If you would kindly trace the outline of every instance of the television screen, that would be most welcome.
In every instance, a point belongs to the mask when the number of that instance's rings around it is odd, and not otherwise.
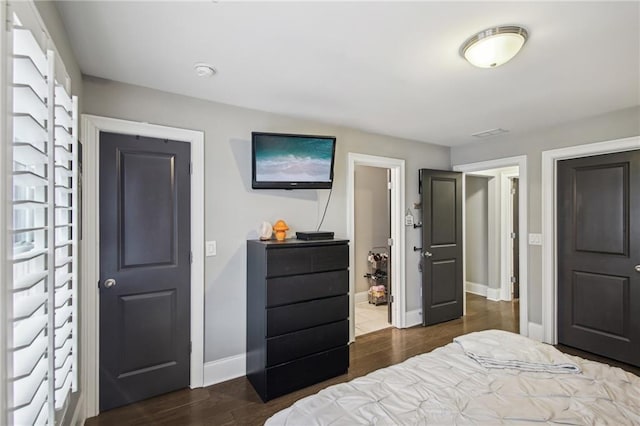
[[[254,132],[252,132],[252,188],[257,189],[328,189],[332,187],[335,146],[336,137],[255,132]]]

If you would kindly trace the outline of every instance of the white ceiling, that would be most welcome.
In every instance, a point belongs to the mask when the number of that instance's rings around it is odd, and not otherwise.
[[[239,106],[338,124],[383,134],[451,146],[481,141],[470,134],[498,127],[510,130],[511,135],[640,104],[640,2],[371,2],[328,3],[294,2],[139,2],[69,1],[58,5],[81,70],[85,74]],[[460,57],[457,50],[467,37],[489,26],[518,23],[528,29],[531,38],[517,57],[497,69],[474,68]],[[193,64],[206,61],[219,69],[216,76],[206,80],[195,76]]]

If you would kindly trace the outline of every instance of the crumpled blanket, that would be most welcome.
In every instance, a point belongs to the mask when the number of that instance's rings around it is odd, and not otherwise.
[[[580,373],[582,369],[565,355],[553,347],[543,343],[537,342],[520,335],[501,330],[485,330],[464,335],[454,338],[454,342],[460,345],[466,354],[486,368],[505,368],[536,372],[561,373]]]
[[[267,420],[266,426],[342,426],[365,425],[388,426],[411,425],[494,425],[506,424],[529,425],[533,424],[568,425],[640,425],[640,378],[619,368],[569,355],[568,359],[583,371],[578,374],[560,374],[504,368],[486,368],[465,354],[458,342],[428,352],[347,382],[331,386],[314,395],[301,399]],[[526,338],[524,347],[536,347],[538,343]]]

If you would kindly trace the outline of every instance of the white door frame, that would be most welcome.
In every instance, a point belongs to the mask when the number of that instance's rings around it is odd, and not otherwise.
[[[466,176],[476,176],[489,178],[487,183],[488,191],[488,241],[490,250],[493,242],[499,250],[500,254],[498,259],[499,267],[496,273],[496,280],[500,283],[500,287],[496,289],[489,287],[485,289],[472,287],[471,294],[478,290],[490,300],[496,301],[500,300],[507,301],[512,301],[511,282],[511,268],[513,253],[512,240],[510,236],[513,221],[512,217],[511,186],[510,179],[519,176],[519,172],[513,167],[478,171],[470,173],[465,173],[464,191],[466,195]],[[466,197],[464,202],[465,210],[464,214],[466,217]],[[466,315],[466,298],[464,311]],[[489,261],[489,272],[492,266]],[[464,226],[466,233],[466,219]],[[467,290],[465,281],[465,293]],[[493,275],[489,273],[489,278]]]
[[[348,152],[347,181],[347,235],[351,243],[349,247],[349,261],[350,267],[349,271],[350,335],[350,342],[355,341],[355,204],[355,172],[356,166],[366,166],[390,169],[391,189],[391,212],[390,216],[391,224],[391,237],[393,241],[391,248],[391,295],[394,301],[392,305],[392,326],[399,328],[404,328],[406,323],[405,310],[406,303],[405,298],[405,246],[404,223],[403,219],[405,208],[405,160]]]
[[[191,269],[191,334],[192,350],[190,358],[190,388],[203,387],[204,357],[204,136],[203,132],[82,114],[81,139],[83,146],[83,187],[82,214],[83,238],[81,318],[81,353],[82,359],[81,380],[82,388],[86,394],[85,418],[97,415],[99,410],[99,295],[97,284],[100,276],[99,225],[99,145],[100,132],[109,132],[183,141],[191,144],[192,175],[191,180],[191,247],[193,258]]]
[[[542,313],[543,341],[552,344],[557,344],[557,264],[556,260],[557,246],[557,211],[556,200],[557,178],[557,162],[561,160],[640,149],[640,136],[574,146],[546,151],[542,151],[542,230],[543,234],[542,245]]]
[[[465,173],[469,173],[514,166],[519,166],[519,233],[520,237],[519,241],[520,257],[519,261],[520,267],[520,300],[519,304],[520,314],[520,322],[519,327],[521,335],[529,336],[528,315],[528,246],[527,242],[528,230],[528,221],[527,223],[528,210],[527,155],[518,156],[473,163],[456,165],[453,166],[453,170]],[[463,249],[466,257],[466,253],[465,234],[466,230],[465,221],[463,221]],[[463,193],[462,197],[463,207],[463,212],[465,209],[465,192],[466,190],[463,178]],[[466,282],[466,261],[463,265],[463,282]],[[465,299],[464,309],[466,315],[466,296]]]
[[[501,211],[500,232],[501,263],[500,267],[501,287],[501,291],[500,300],[507,301],[512,301],[512,287],[511,283],[513,258],[513,240],[510,235],[513,227],[513,204],[511,198],[511,178],[519,178],[519,172],[501,172],[499,178],[501,182],[500,207]]]

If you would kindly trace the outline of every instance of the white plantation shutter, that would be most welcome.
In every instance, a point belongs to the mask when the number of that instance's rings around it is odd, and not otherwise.
[[[11,137],[13,205],[10,237],[12,241],[11,266],[8,270],[11,296],[7,302],[10,321],[7,332],[8,355],[6,376],[9,383],[5,404],[8,412],[7,423],[16,425],[53,424],[64,415],[72,393],[77,388],[77,241],[77,152],[76,145],[77,123],[77,100],[69,94],[70,82],[43,32],[24,25],[20,15],[12,13],[7,46],[3,46],[9,57],[9,101]],[[33,16],[26,16],[30,23],[34,22]]]
[[[76,132],[77,120],[75,100],[70,96],[64,86],[56,80],[54,90],[54,147],[53,151],[54,165],[54,195],[53,199],[55,232],[53,233],[55,256],[53,280],[54,286],[53,304],[54,320],[54,368],[55,372],[54,397],[55,407],[58,411],[65,406],[72,388],[75,389],[77,365],[77,329],[76,325],[77,311],[76,294],[77,272],[77,190],[76,176],[77,152],[74,136]]]

